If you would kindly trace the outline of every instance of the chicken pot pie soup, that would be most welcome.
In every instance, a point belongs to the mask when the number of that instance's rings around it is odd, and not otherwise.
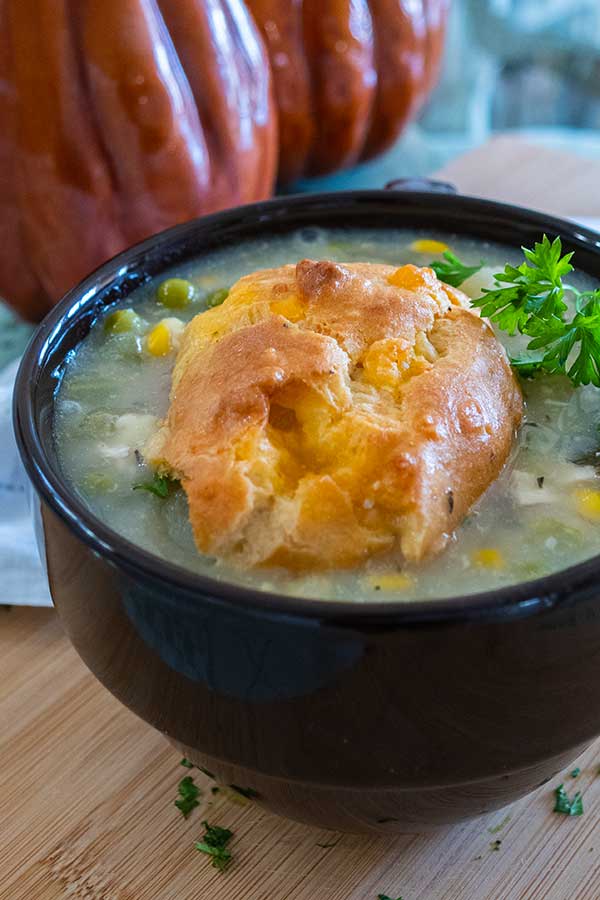
[[[519,261],[519,251],[462,238],[391,231],[306,230],[218,251],[138,289],[123,308],[110,308],[66,363],[56,402],[55,438],[63,470],[94,512],[114,529],[151,552],[194,571],[267,590],[321,598],[367,600],[433,598],[468,593],[525,580],[564,568],[596,553],[600,531],[600,492],[595,468],[600,415],[593,385],[574,387],[565,376],[549,375],[519,381],[506,354],[524,341],[496,331],[471,303],[508,261]],[[429,265],[449,249],[471,267],[459,289],[441,279]],[[589,289],[587,278],[577,273],[569,282]]]

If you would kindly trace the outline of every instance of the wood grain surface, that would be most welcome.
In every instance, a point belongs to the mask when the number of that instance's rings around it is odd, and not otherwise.
[[[379,838],[325,832],[273,817],[233,794],[210,794],[211,781],[200,773],[192,773],[204,792],[204,803],[185,821],[174,805],[179,779],[189,774],[165,740],[119,704],[89,674],[62,633],[53,610],[17,609],[0,613],[0,823],[0,897],[4,900],[255,900],[376,900],[378,893],[411,900],[596,900],[600,897],[600,741],[577,761],[583,772],[575,781],[564,773],[569,792],[579,787],[584,794],[585,816],[571,819],[552,813],[554,782],[502,812],[432,835]],[[221,874],[192,846],[202,833],[201,820],[207,817],[210,822],[233,829],[231,870]],[[101,747],[101,753],[87,751],[90,745]],[[494,840],[502,840],[498,851],[490,846]]]
[[[53,610],[0,608],[0,900],[247,900],[376,900],[379,893],[406,900],[600,900],[600,740],[576,762],[582,772],[576,780],[563,773],[568,791],[582,790],[586,814],[578,819],[553,814],[553,792],[560,778],[504,811],[427,836],[409,835],[394,838],[342,835],[302,826],[264,813],[253,804],[225,791],[212,796],[210,780],[198,772],[191,773],[203,791],[203,804],[185,821],[174,805],[179,780],[189,773],[163,738],[125,709],[89,674],[65,638]],[[510,199],[531,170],[555,201],[554,183],[587,165],[567,157],[562,170],[554,155],[502,138],[442,172],[465,190]],[[231,847],[235,859],[229,871],[220,874],[194,847],[204,818],[235,831]],[[600,165],[591,163],[587,188],[578,181],[578,197],[572,196],[565,214],[600,216]],[[524,197],[529,204],[555,210],[542,190],[536,198]]]
[[[578,155],[547,149],[508,135],[500,135],[483,146],[452,161],[436,174],[456,185],[462,192],[537,209],[558,216],[575,218],[580,217],[600,218],[600,161],[585,159]]]

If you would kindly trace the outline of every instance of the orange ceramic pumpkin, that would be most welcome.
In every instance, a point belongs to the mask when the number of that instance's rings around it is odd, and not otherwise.
[[[303,175],[323,174],[376,155],[391,144],[407,121],[417,110],[434,83],[438,72],[449,0],[246,0],[263,33],[270,54],[279,116],[280,143],[279,178],[285,182]]]
[[[273,186],[277,153],[276,117],[271,102],[270,68],[259,32],[242,0],[0,0],[0,294],[28,318],[37,319],[73,284],[113,253],[159,230],[203,213],[268,196]]]
[[[436,77],[448,0],[55,0],[53,0],[0,0],[0,294],[29,319],[40,318],[57,299],[90,270],[124,247],[166,227],[209,211],[269,196],[274,182],[279,127],[279,176],[282,181],[333,170],[372,156],[388,146],[422,101]],[[274,82],[277,110],[271,100],[271,76]]]

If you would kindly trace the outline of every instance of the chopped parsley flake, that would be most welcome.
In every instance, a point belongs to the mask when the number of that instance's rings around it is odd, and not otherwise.
[[[190,769],[194,767],[194,765],[191,761],[184,757],[180,762],[180,765],[187,768],[191,768]]]
[[[578,791],[574,794],[573,798],[569,798],[562,784],[555,789],[555,804],[553,812],[569,816],[581,816],[584,811],[581,793]]]
[[[202,821],[206,831],[201,841],[196,843],[195,847],[198,851],[206,854],[212,857],[212,865],[221,871],[224,871],[231,861],[232,857],[231,853],[226,847],[234,833],[231,830],[217,826],[212,826],[206,821]]]
[[[377,900],[392,900],[394,899],[388,896],[389,895],[382,894],[378,894],[378,896]],[[395,899],[398,900],[403,900],[402,896]]]
[[[179,783],[178,788],[179,798],[175,801],[175,805],[181,812],[186,819],[194,808],[199,806],[200,789],[195,784],[192,776],[186,776]]]
[[[581,772],[581,768],[577,767],[570,772],[570,777],[574,779],[578,777]]]
[[[148,482],[139,482],[133,485],[133,490],[144,490],[149,492],[160,499],[166,499],[169,495],[172,488],[178,486],[179,482],[166,476],[155,473],[152,480]]]

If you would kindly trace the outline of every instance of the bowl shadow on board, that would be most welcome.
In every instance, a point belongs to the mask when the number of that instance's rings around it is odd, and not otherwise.
[[[525,795],[564,768],[600,731],[600,607],[597,558],[546,579],[472,596],[434,602],[353,604],[267,595],[186,572],[131,545],[97,520],[69,486],[56,459],[52,438],[53,398],[66,354],[81,341],[104,306],[127,296],[137,285],[178,262],[227,243],[313,224],[419,228],[464,233],[511,244],[530,243],[544,232],[562,235],[566,250],[576,249],[579,267],[600,278],[598,237],[571,224],[513,207],[457,196],[374,191],[286,198],[217,214],[162,233],[106,264],[66,297],[41,325],[24,358],[16,386],[15,423],[21,454],[38,495],[37,522],[54,602],[72,642],[92,672],[122,702],[165,735],[185,755],[225,784],[236,784],[267,809],[318,826],[345,831],[416,832],[484,814]]]

